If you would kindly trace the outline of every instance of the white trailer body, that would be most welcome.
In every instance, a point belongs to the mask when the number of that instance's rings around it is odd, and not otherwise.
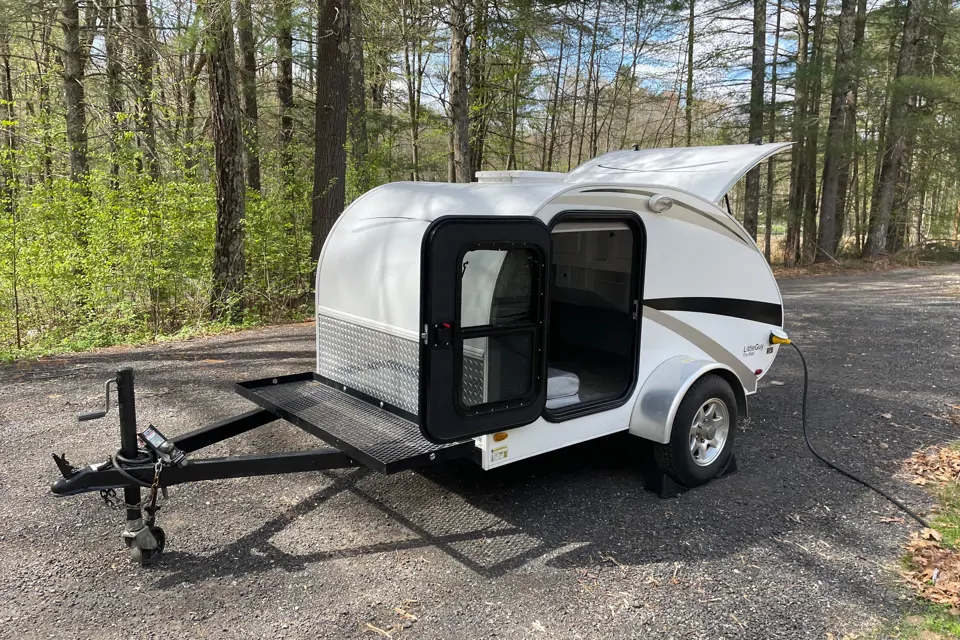
[[[382,185],[359,198],[339,217],[321,252],[316,278],[317,375],[394,409],[417,424],[426,439],[439,444],[473,438],[482,467],[488,469],[623,430],[660,444],[670,443],[677,411],[691,386],[710,372],[730,384],[737,407],[721,407],[745,416],[747,398],[771,367],[779,349],[769,341],[771,330],[783,327],[782,301],[775,278],[755,242],[721,204],[730,188],[751,168],[789,144],[767,144],[613,152],[590,161],[567,174],[527,172],[481,172],[477,184],[405,182]],[[691,455],[708,452],[691,440]]]

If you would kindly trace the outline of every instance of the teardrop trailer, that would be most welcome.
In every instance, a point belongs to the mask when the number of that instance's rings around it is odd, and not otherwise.
[[[752,238],[722,205],[730,188],[751,168],[789,143],[612,152],[596,158],[566,174],[539,172],[480,172],[476,184],[390,183],[366,193],[344,211],[325,240],[316,275],[316,371],[238,383],[235,390],[260,408],[169,440],[153,426],[138,434],[132,370],[124,367],[106,385],[106,409],[80,415],[81,420],[102,418],[109,409],[111,385],[116,389],[121,434],[120,449],[106,460],[79,469],[54,454],[61,476],[51,488],[58,496],[97,491],[110,501],[121,488],[128,521],[123,537],[134,558],[145,565],[162,553],[166,537],[155,523],[157,490],[184,482],[364,466],[388,474],[456,458],[470,458],[486,470],[624,430],[653,443],[656,466],[647,485],[665,497],[734,471],[735,431],[760,378],[771,368],[783,335],[782,303],[776,280]],[[287,420],[330,446],[319,450],[225,458],[191,458],[195,451],[279,419]]]

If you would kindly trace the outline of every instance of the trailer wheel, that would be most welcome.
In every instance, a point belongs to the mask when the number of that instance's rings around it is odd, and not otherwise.
[[[726,465],[732,453],[734,436],[738,419],[736,397],[728,382],[716,374],[706,374],[693,384],[682,399],[673,422],[670,442],[666,444],[656,444],[654,448],[655,459],[660,470],[682,485],[693,487],[704,484],[716,476]]]
[[[130,556],[132,560],[142,566],[148,566],[157,560],[164,550],[165,544],[165,533],[162,528],[152,525],[149,529],[156,542],[156,547],[152,549],[142,549],[136,544],[134,539],[124,539],[130,551]]]

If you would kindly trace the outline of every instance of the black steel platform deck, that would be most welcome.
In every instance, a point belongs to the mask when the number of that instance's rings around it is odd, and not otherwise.
[[[388,474],[422,466],[438,461],[471,456],[476,448],[473,440],[449,444],[434,444],[424,438],[418,425],[396,408],[381,405],[314,373],[306,373],[237,383],[235,387],[239,394],[342,451],[369,468]]]

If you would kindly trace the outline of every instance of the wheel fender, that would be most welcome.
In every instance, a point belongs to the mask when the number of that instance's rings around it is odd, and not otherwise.
[[[687,391],[700,377],[709,372],[716,372],[729,382],[737,399],[739,417],[746,417],[746,397],[745,390],[733,371],[724,365],[715,361],[681,356],[676,356],[665,361],[654,370],[643,384],[635,402],[631,415],[629,430],[634,435],[660,443],[669,443],[672,425],[680,403]]]

